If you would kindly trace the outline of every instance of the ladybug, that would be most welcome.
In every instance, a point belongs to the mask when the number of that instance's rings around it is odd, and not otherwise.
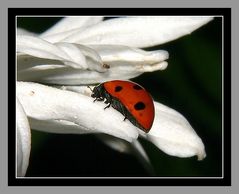
[[[92,91],[91,97],[95,98],[94,102],[97,101],[104,101],[105,104],[109,104],[103,109],[109,108],[111,106],[125,116],[124,121],[127,119],[134,125],[145,132],[148,133],[152,126],[154,120],[155,110],[152,97],[150,95],[144,88],[136,83],[130,81],[116,80],[111,80],[113,81],[108,81],[100,84],[94,87]]]

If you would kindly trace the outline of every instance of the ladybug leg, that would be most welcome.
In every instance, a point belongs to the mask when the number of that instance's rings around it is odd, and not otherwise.
[[[103,101],[105,99],[101,97],[99,98],[95,98],[93,102],[98,101]]]
[[[110,102],[105,108],[104,106],[104,111],[107,107],[108,109],[111,105],[111,104]]]
[[[125,121],[127,118],[126,114],[123,121]]]
[[[104,97],[106,98],[105,102],[103,103],[108,104],[104,109],[105,111],[105,109],[110,107],[112,103],[112,98],[109,96]]]
[[[128,119],[128,114],[127,110],[123,107],[123,112],[124,118],[123,122],[124,121],[127,119]]]
[[[123,122],[124,121],[128,118],[128,112],[126,108],[120,104],[119,109],[119,110],[124,116]]]

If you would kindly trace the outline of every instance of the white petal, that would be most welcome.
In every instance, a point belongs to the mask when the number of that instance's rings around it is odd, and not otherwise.
[[[56,46],[44,40],[37,37],[21,35],[20,35],[18,36],[17,37],[17,52],[18,52],[30,55],[41,58],[52,59],[57,60],[61,60],[68,57],[67,56],[61,49],[60,49]]]
[[[120,153],[124,153],[131,154],[135,155],[144,168],[146,169],[148,173],[153,175],[154,173],[154,171],[151,164],[147,154],[146,153],[144,149],[138,140],[136,140],[131,143],[125,141],[121,139],[113,137],[108,135],[102,134],[97,134],[97,137],[104,143],[113,149],[120,152]]]
[[[36,37],[26,36],[18,36],[17,42],[17,46],[18,56],[18,71],[21,70],[32,67],[45,65],[44,70],[46,70],[46,65],[64,65],[75,68],[82,69],[89,69],[99,71],[101,72],[107,70],[103,66],[101,59],[97,52],[90,48],[85,46],[81,45],[66,43],[60,43],[52,44],[48,42]],[[51,70],[53,68],[50,66]],[[43,67],[39,67],[40,69]]]
[[[65,91],[58,89],[46,86],[40,84],[25,82],[17,82],[17,95],[19,100],[23,106],[26,112],[27,116],[31,118],[31,120],[48,121],[52,120],[54,121],[58,121],[58,125],[61,121],[65,121],[63,125],[71,123],[71,125],[75,124],[78,128],[80,133],[82,133],[82,130],[87,133],[104,133],[124,139],[131,142],[138,137],[138,133],[137,128],[133,126],[130,122],[123,122],[123,116],[118,112],[111,108],[104,110],[105,104],[101,102],[93,102],[93,98],[89,97],[69,91]],[[60,130],[61,133],[71,133],[66,127],[65,131]],[[44,129],[45,132],[48,129]],[[48,130],[51,132],[51,129]]]
[[[124,153],[131,154],[132,152],[132,144],[128,142],[118,138],[115,138],[115,137],[103,134],[98,134],[95,136],[108,146],[114,150],[120,152],[120,153]]]
[[[136,151],[140,157],[141,158],[143,158],[145,162],[146,161],[149,165],[150,163],[150,161],[147,154],[141,144],[138,140],[136,140],[132,143],[133,145],[135,153]]]
[[[25,176],[28,166],[30,153],[31,147],[31,136],[30,127],[24,110],[21,104],[17,98],[16,103],[16,108],[17,128],[17,132],[16,136],[17,142],[17,176]]]
[[[66,90],[82,94],[88,96],[90,96],[92,92],[90,91],[88,87],[82,86],[55,86],[58,88],[62,90]]]
[[[65,38],[73,33],[75,33],[78,31],[82,31],[86,28],[92,25],[94,25],[102,21],[104,17],[100,16],[73,16],[71,17],[66,17],[61,20],[51,28],[49,29],[45,32],[41,34],[41,37],[46,40],[50,42],[58,42]]]
[[[110,80],[115,79],[129,79],[140,75],[145,72],[150,72],[158,70],[164,70],[167,66],[167,62],[163,61],[168,59],[168,52],[162,50],[150,51],[146,51],[139,49],[131,48],[126,46],[108,45],[100,45],[102,46],[91,45],[90,47],[98,53],[103,61],[103,64],[109,65],[110,67],[107,71],[103,72],[98,67],[103,68],[104,66],[97,66],[97,62],[93,63],[93,62],[98,60],[89,60],[94,58],[92,57],[87,59],[89,69],[97,70],[100,72],[85,70],[80,70],[64,67],[57,67],[53,69],[49,66],[49,71],[46,71],[46,69],[38,68],[32,68],[28,70],[24,71],[18,71],[18,80],[27,81],[27,80],[34,81],[38,81],[43,83],[60,84],[68,85],[73,84],[75,85],[80,84],[92,84]],[[21,65],[25,67],[26,60],[23,58],[21,61]],[[39,61],[32,60],[35,64],[39,64]],[[86,56],[88,54],[82,53]]]
[[[34,36],[38,36],[38,35],[32,32],[30,32],[26,30],[21,28],[17,28],[17,35],[21,35]]]
[[[135,154],[137,151],[137,154],[141,155],[141,159],[144,158],[144,160],[150,163],[149,159],[144,149],[141,144],[140,144],[138,140],[136,140],[131,143],[128,142],[124,140],[107,135],[103,134],[97,134],[97,137],[104,143],[113,149],[119,152],[124,153],[132,154],[133,153]]]
[[[38,70],[36,69],[47,71],[47,70],[51,71],[52,69],[59,68],[64,68],[65,66],[62,62],[58,60],[46,59],[40,58],[30,55],[19,53],[17,55],[17,72],[20,74],[25,71],[30,72],[30,73],[36,71]],[[32,76],[34,75],[29,75]]]
[[[147,65],[143,66],[138,65],[132,66],[133,65],[126,66],[122,63],[116,67],[112,67],[106,72],[100,73],[95,71],[81,70],[74,69],[70,68],[63,67],[56,68],[51,70],[50,67],[47,71],[44,69],[32,69],[20,72],[18,72],[18,81],[35,81],[43,83],[54,84],[66,85],[93,84],[111,80],[116,79],[122,79],[127,80],[136,77],[140,75],[144,72],[157,70],[163,67],[167,67],[167,62],[163,62],[158,64],[152,65],[151,67]]]
[[[173,40],[185,35],[189,34],[203,25],[209,22],[213,17],[194,16],[190,17],[182,16],[172,16],[174,17],[166,16],[151,16],[149,17],[140,17],[118,18],[105,21],[91,27],[85,29],[84,31],[73,34],[65,39],[63,41],[84,44],[105,44],[122,45],[134,47],[146,47],[153,46],[165,43]]]
[[[82,69],[86,69],[95,70],[101,72],[105,71],[106,69],[105,67],[104,69],[103,63],[100,56],[99,55],[96,51],[90,48],[83,45],[76,44],[72,44],[60,42],[55,44],[57,46],[67,54],[70,60],[64,63],[67,64],[72,67]]]
[[[149,133],[145,137],[154,144],[160,149],[166,153],[173,156],[184,157],[190,157],[196,155],[198,156],[198,160],[201,160],[206,157],[204,145],[200,138],[193,129],[189,123],[181,114],[174,110],[166,106],[159,103],[155,102],[155,119],[152,127]]]
[[[121,63],[126,65],[131,64],[135,64],[139,66],[138,70],[142,67],[141,72],[145,72],[147,68],[145,68],[146,66],[150,68],[156,64],[161,64],[166,60],[167,60],[169,56],[168,52],[163,50],[145,51],[141,49],[134,48],[120,45],[88,45],[92,48],[98,52],[98,53],[101,57],[104,63],[108,64],[111,66],[115,66]],[[166,68],[165,66],[161,66],[156,70],[162,70]],[[147,71],[154,71],[156,69],[154,68],[153,69]]]
[[[80,126],[70,121],[62,120],[40,120],[32,118],[29,118],[29,122],[31,123],[31,129],[37,130],[39,131],[51,133],[66,134],[66,133],[71,134],[83,134],[96,133],[96,131],[84,130],[84,128],[81,129]]]

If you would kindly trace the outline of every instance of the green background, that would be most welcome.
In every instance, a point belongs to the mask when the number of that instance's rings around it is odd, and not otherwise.
[[[155,47],[146,49],[149,50],[161,49],[169,52],[168,66],[166,70],[143,74],[133,80],[147,89],[156,101],[160,102],[178,111],[183,114],[203,141],[206,149],[207,157],[202,161],[197,161],[197,157],[187,158],[179,158],[170,156],[161,151],[151,143],[144,140],[140,139],[152,163],[156,176],[172,176],[177,177],[181,176],[206,177],[222,177],[222,59],[222,19],[217,16],[214,20],[191,34],[174,41]],[[65,135],[44,133],[32,130],[32,147],[29,167],[27,172],[27,176],[128,176],[152,176],[142,165],[135,155],[123,154],[115,151],[103,144],[99,139],[92,135]],[[35,18],[25,17],[23,18],[18,18],[18,26],[27,30],[38,33],[42,32],[59,20],[59,18],[49,18],[43,17]]]

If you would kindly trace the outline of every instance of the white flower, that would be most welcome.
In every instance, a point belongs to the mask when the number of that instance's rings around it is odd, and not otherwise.
[[[113,79],[128,79],[138,76],[143,73],[159,70],[164,70],[167,66],[168,52],[162,50],[146,51],[141,48],[165,43],[190,33],[210,21],[212,17],[153,17],[128,17],[112,19],[103,21],[103,17],[66,17],[50,29],[40,35],[30,33],[18,28],[17,43],[17,126],[17,158],[18,176],[24,176],[28,165],[30,149],[30,128],[43,131],[57,133],[71,133],[75,134],[92,133],[99,134],[105,143],[113,148],[123,152],[129,152],[131,145],[149,163],[147,155],[137,140],[139,135],[154,143],[157,147],[170,155],[181,157],[190,157],[197,154],[199,161],[206,156],[204,146],[201,140],[185,118],[178,112],[155,101],[155,119],[151,130],[147,135],[128,121],[123,121],[123,117],[119,112],[112,108],[104,110],[105,103],[92,101],[90,89],[82,85],[94,84]],[[46,86],[55,83],[58,87]],[[112,141],[112,136],[119,138],[119,139]],[[101,134],[107,134],[111,136],[105,136]]]
[[[25,112],[18,99],[16,99],[16,106],[17,126],[17,135],[16,133],[17,139],[17,143],[16,141],[17,149],[17,176],[24,176],[26,172],[28,165],[29,161],[29,157],[31,148],[31,138],[30,127]]]

